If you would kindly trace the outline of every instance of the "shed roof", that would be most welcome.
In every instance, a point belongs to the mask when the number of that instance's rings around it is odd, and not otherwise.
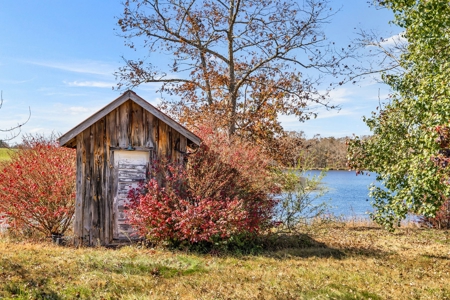
[[[201,139],[193,133],[183,126],[168,116],[132,91],[128,90],[119,97],[94,114],[59,138],[59,142],[61,146],[71,144],[72,140],[76,138],[76,136],[111,112],[122,104],[129,100],[131,100],[142,107],[162,121],[179,132],[195,144],[200,145]]]

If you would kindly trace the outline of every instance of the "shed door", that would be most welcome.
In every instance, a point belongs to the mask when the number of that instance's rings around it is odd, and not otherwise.
[[[130,239],[135,238],[133,229],[127,222],[128,220],[125,213],[125,204],[128,203],[127,197],[130,189],[138,187],[140,183],[145,181],[147,177],[149,166],[149,152],[137,151],[114,151],[114,161],[116,193],[114,199],[114,239]]]

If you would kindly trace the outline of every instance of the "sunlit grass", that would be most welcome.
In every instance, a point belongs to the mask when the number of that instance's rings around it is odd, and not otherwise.
[[[77,297],[84,299],[116,298],[125,299],[390,299],[444,299],[450,297],[450,240],[449,231],[437,231],[413,228],[401,229],[393,233],[371,226],[350,226],[340,223],[331,223],[326,226],[315,226],[305,227],[304,233],[296,237],[286,236],[273,246],[271,251],[266,250],[257,256],[203,255],[160,249],[151,249],[132,246],[119,249],[62,247],[44,243],[32,243],[16,242],[5,237],[0,240],[0,298],[27,298],[69,299]]]
[[[8,160],[10,159],[10,155],[11,151],[14,151],[7,148],[0,148],[0,161]]]

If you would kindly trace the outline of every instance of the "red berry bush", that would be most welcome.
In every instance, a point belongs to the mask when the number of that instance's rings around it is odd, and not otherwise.
[[[258,147],[251,145],[236,138],[229,138],[226,134],[203,128],[197,133],[202,139],[202,144],[196,153],[190,155],[186,164],[155,162],[152,178],[144,187],[145,193],[130,193],[130,205],[128,209],[130,224],[136,228],[141,236],[156,242],[163,241],[176,242],[187,241],[191,243],[206,242],[213,242],[219,240],[226,240],[233,236],[244,234],[256,234],[270,226],[275,202],[273,195],[279,191],[273,182],[269,168],[269,160]]]
[[[74,205],[76,190],[76,163],[75,150],[60,147],[54,137],[48,138],[41,136],[25,136],[22,144],[17,151],[12,151],[10,161],[3,161],[0,165],[0,214],[5,214],[12,229],[24,232],[37,231],[46,235],[53,234],[63,234],[71,224],[74,212]]]
[[[439,145],[439,149],[437,153],[431,157],[431,159],[439,170],[442,180],[448,184],[450,184],[450,173],[449,169],[450,155],[450,127],[446,125],[441,126],[436,126],[435,130],[438,136],[435,142]],[[435,228],[440,229],[450,229],[450,199],[446,199],[442,195],[443,203],[439,209],[436,213],[434,217],[430,217],[422,216],[419,219],[419,223],[427,227]]]

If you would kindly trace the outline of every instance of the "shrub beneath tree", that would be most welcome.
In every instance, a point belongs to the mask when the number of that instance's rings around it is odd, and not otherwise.
[[[203,142],[196,153],[189,155],[187,164],[168,163],[160,162],[155,163],[152,178],[145,186],[146,193],[142,194],[130,193],[131,204],[128,209],[130,224],[134,226],[140,235],[156,242],[164,241],[175,243],[186,241],[190,243],[209,242],[228,239],[234,236],[240,235],[257,234],[272,225],[272,219],[273,209],[276,203],[272,194],[279,192],[279,188],[275,185],[269,170],[269,159],[263,155],[260,148],[235,138],[229,138],[227,134],[211,130],[203,127],[197,134],[202,138]]]

